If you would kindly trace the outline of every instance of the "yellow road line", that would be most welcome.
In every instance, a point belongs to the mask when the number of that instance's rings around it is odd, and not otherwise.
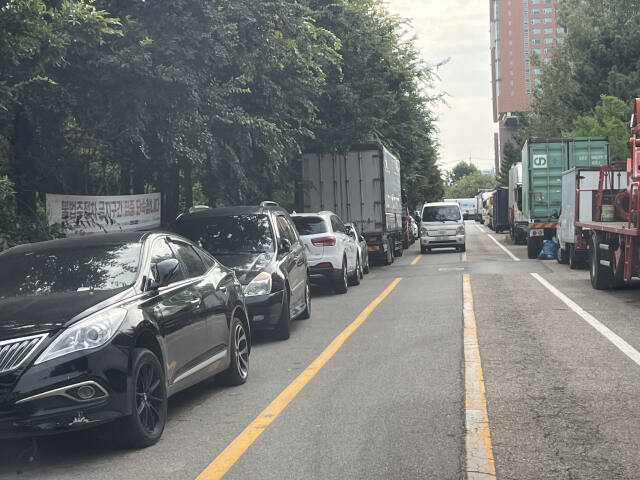
[[[464,274],[463,279],[464,350],[465,368],[465,386],[466,468],[467,479],[475,480],[496,478],[496,474],[492,448],[485,393],[485,388],[477,335],[477,330],[470,278],[469,274]]]
[[[315,375],[340,348],[344,343],[370,315],[381,302],[389,295],[403,278],[395,278],[379,296],[375,299],[337,336],[333,340],[317,358],[272,401],[211,463],[195,480],[213,480],[222,478],[226,473],[271,423],[297,395]]]
[[[422,258],[422,254],[419,254],[411,263],[410,265],[414,265]]]

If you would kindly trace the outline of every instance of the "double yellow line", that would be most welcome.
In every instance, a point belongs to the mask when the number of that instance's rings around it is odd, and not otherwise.
[[[355,320],[344,329],[307,368],[282,391],[212,462],[197,478],[197,480],[214,480],[222,478],[252,444],[320,370],[335,354],[349,337],[359,328],[375,309],[394,289],[403,278],[395,278],[376,299],[375,299],[357,316]]]

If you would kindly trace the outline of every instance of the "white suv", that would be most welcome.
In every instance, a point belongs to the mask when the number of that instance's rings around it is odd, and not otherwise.
[[[311,280],[323,278],[331,283],[336,293],[346,293],[349,284],[358,285],[362,275],[362,266],[359,259],[358,246],[353,238],[347,234],[345,226],[338,216],[328,211],[314,213],[294,214],[290,215],[296,226],[305,247]]]
[[[421,218],[420,235],[420,244],[422,253],[427,253],[433,248],[439,248],[454,247],[460,251],[465,251],[466,249],[464,220],[459,205],[453,202],[439,202],[437,203],[428,203],[423,206]]]

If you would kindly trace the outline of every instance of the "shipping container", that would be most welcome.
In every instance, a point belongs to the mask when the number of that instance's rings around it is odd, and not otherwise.
[[[391,264],[394,256],[401,256],[403,251],[402,239],[403,235],[402,218],[403,214],[399,160],[382,145],[377,143],[353,146],[347,154],[307,152],[302,155],[302,176],[296,197],[296,210],[303,212],[315,212],[329,210],[337,214],[343,221],[356,224],[368,243],[370,255]]]
[[[576,168],[597,168],[610,164],[609,143],[607,137],[576,137],[568,139],[569,145],[567,163],[564,170]]]
[[[556,233],[557,221],[561,209],[562,199],[562,173],[564,166],[568,164],[568,154],[569,144],[568,139],[532,138],[526,141],[522,150],[522,168],[523,182],[522,195],[523,213],[527,218],[529,223],[527,234],[527,250],[528,258],[536,258],[542,247],[543,239],[552,239]]]

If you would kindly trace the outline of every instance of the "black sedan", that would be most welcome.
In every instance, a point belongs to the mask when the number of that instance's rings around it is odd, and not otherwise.
[[[0,437],[45,434],[78,429],[118,420],[117,436],[132,448],[152,445],[160,438],[166,421],[168,396],[216,374],[228,384],[244,384],[248,374],[251,337],[241,286],[233,272],[187,240],[176,235],[138,232],[80,237],[19,246],[0,253]]]
[[[295,226],[286,210],[277,206],[262,205],[221,208],[204,208],[196,212],[181,215],[172,225],[170,229],[190,239],[213,255],[221,262],[234,270],[243,287],[251,325],[257,329],[272,329],[277,339],[289,339],[291,318],[309,319],[311,310],[310,291],[306,253]]]

